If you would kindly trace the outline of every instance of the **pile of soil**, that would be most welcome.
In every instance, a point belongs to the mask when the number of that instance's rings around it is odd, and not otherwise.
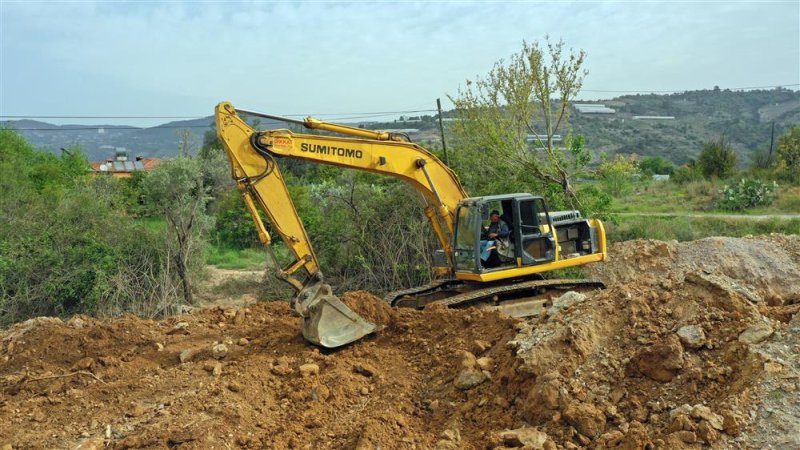
[[[421,311],[392,309],[368,292],[351,292],[341,297],[351,308],[384,328],[375,334],[338,350],[321,350],[305,342],[300,334],[301,322],[284,302],[263,302],[240,308],[210,308],[156,322],[129,316],[110,320],[77,316],[67,320],[35,318],[0,333],[0,449],[5,443],[15,448],[265,448],[437,449],[514,447],[541,448],[744,448],[785,445],[797,449],[790,432],[797,429],[800,318],[800,238],[770,236],[740,239],[708,239],[689,243],[634,241],[611,246],[611,259],[590,269],[609,284],[608,290],[569,295],[569,301],[554,299],[548,315],[523,321],[481,309],[449,310],[438,306]]]

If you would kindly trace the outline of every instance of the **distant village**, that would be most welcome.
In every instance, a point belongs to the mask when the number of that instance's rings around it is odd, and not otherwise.
[[[117,147],[105,145],[99,148],[107,151],[114,156],[102,161],[95,161],[91,163],[91,170],[99,174],[111,176],[115,178],[127,178],[133,176],[134,172],[146,172],[151,170],[158,166],[162,160],[158,158],[145,158],[137,155],[133,160],[129,160],[127,149],[122,147]]]

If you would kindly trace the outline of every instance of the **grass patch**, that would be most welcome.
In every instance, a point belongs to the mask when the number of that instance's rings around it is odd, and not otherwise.
[[[727,213],[759,215],[772,214],[796,214],[800,209],[800,186],[780,185],[776,201],[769,206],[733,212],[720,210],[716,208],[720,190],[726,185],[739,179],[726,181],[717,180],[713,181],[703,180],[680,185],[670,182],[640,182],[636,184],[633,192],[628,195],[613,199],[611,210],[618,213],[694,213],[699,212],[718,213],[722,214]]]
[[[748,235],[756,235],[773,233],[792,234],[800,235],[800,219],[781,219],[777,218],[764,220],[734,219],[721,217],[681,217],[659,216],[632,216],[621,217],[617,225],[609,224],[607,233],[609,242],[617,242],[635,239],[647,239],[689,241],[714,236],[742,237]]]
[[[263,249],[245,249],[241,250],[209,245],[206,249],[205,255],[207,264],[215,266],[222,269],[247,270],[257,270],[262,269],[266,266],[267,256]]]
[[[710,182],[704,181],[700,181],[678,186],[676,183],[658,182],[638,183],[631,194],[614,199],[612,205],[612,212],[637,213],[661,213],[706,211],[713,207],[719,187]]]

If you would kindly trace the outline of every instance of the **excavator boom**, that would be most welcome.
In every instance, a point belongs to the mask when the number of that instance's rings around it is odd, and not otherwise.
[[[425,149],[407,141],[400,135],[326,123],[309,118],[303,122],[250,112],[263,117],[299,123],[308,128],[324,130],[352,136],[348,138],[297,134],[284,130],[258,132],[244,121],[230,103],[221,103],[216,108],[217,133],[231,163],[233,178],[243,195],[245,203],[255,223],[261,241],[268,249],[277,268],[277,262],[271,249],[271,237],[261,220],[259,209],[265,213],[274,231],[278,234],[294,256],[293,262],[277,271],[277,277],[289,283],[295,291],[291,304],[294,310],[304,317],[303,335],[311,342],[327,347],[336,347],[354,341],[375,330],[375,326],[359,316],[333,295],[330,286],[325,283],[307,234],[294,206],[275,157],[285,156],[320,163],[358,169],[398,177],[408,182],[421,192],[427,203],[426,213],[442,246],[448,252],[453,232],[454,208],[466,195],[453,172]]]

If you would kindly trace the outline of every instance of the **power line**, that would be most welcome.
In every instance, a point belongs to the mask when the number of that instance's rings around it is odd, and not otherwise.
[[[0,115],[0,118],[9,119],[106,119],[173,119],[196,120],[206,118],[210,116],[68,116],[46,115]],[[290,117],[305,117],[310,116],[314,117],[331,116],[353,116],[357,118],[362,117],[375,117],[398,114],[406,114],[426,112],[433,112],[437,109],[416,109],[414,110],[388,111],[372,112],[329,113],[310,114],[281,114],[281,116]]]
[[[66,128],[68,125],[46,128],[14,128],[15,131],[80,131],[103,130],[113,131],[118,130],[139,130],[162,129],[184,129],[188,128],[205,129],[210,129],[210,124],[208,125],[185,125],[181,126],[175,125],[161,125],[149,127],[139,127],[119,125],[99,126],[77,126]],[[415,110],[392,112],[370,114],[366,115],[332,118],[328,120],[351,120],[382,117],[404,113],[432,112],[436,109],[430,109],[428,110]],[[0,116],[1,117],[19,117],[17,116]],[[75,117],[58,117],[61,118],[77,118]],[[34,116],[32,117],[43,118],[40,116]],[[110,118],[108,117],[95,117],[98,118]]]
[[[68,128],[12,128],[13,131],[73,131],[96,130],[108,130],[112,131],[117,130],[137,130],[160,129],[178,129],[195,128],[210,129],[210,125],[202,126],[193,125],[189,126],[162,126],[144,127],[122,126],[92,126]]]

